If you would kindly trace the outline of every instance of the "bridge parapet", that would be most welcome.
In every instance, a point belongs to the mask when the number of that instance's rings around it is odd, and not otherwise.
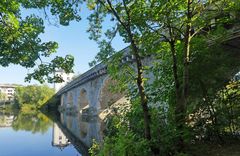
[[[87,82],[97,78],[100,76],[107,74],[107,66],[105,64],[101,63],[100,63],[81,75],[76,78],[67,84],[55,94],[58,96],[59,96],[64,93],[71,89],[81,85]],[[119,52],[124,53],[124,55],[122,59],[122,63],[131,63],[135,60],[134,56],[130,54],[130,48],[128,47],[126,47]]]
[[[107,74],[107,66],[102,63],[101,63],[97,65],[92,68],[83,74],[79,76],[70,82],[56,93],[57,97],[58,96],[62,94],[75,87],[80,86],[80,85],[92,80],[100,76]]]

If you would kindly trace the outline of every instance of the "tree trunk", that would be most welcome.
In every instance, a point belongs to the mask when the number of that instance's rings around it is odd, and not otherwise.
[[[133,52],[136,58],[137,72],[137,84],[140,97],[141,104],[144,116],[144,127],[145,137],[147,140],[151,140],[151,136],[150,121],[150,117],[151,119],[149,112],[148,104],[148,100],[145,92],[143,78],[143,67],[141,59],[139,55],[139,51],[131,35],[130,40],[131,38],[131,44]]]
[[[185,121],[187,104],[189,93],[189,72],[190,54],[190,49],[191,31],[191,23],[192,13],[190,9],[192,2],[193,1],[189,0],[187,2],[187,23],[185,32],[184,45],[184,49],[183,54],[184,52],[183,65],[183,87],[182,94],[181,98],[177,99],[178,100],[176,108],[176,116],[177,130],[179,133],[178,142],[177,140],[178,151],[180,152],[184,152],[185,150],[184,133]]]
[[[139,50],[137,46],[136,45],[133,35],[131,31],[130,24],[131,22],[130,15],[127,9],[124,1],[123,1],[125,8],[125,10],[127,13],[128,18],[127,23],[123,22],[118,14],[115,9],[114,9],[110,0],[107,0],[107,2],[110,8],[109,11],[111,11],[113,14],[117,19],[119,23],[123,26],[127,33],[130,40],[130,41],[134,56],[136,57],[137,73],[137,82],[138,90],[140,97],[141,104],[144,116],[144,126],[145,138],[150,141],[151,139],[150,120],[150,115],[148,107],[148,100],[144,89],[143,72],[143,67],[141,58],[139,54]],[[100,1],[99,2],[103,5],[105,5],[104,2]]]
[[[175,87],[175,91],[176,99],[181,99],[180,98],[181,96],[180,92],[181,94],[180,89],[180,84],[178,76],[177,60],[175,45],[175,41],[171,41],[169,42],[172,55],[172,59],[173,63],[172,68],[174,79]],[[178,100],[176,100],[177,103]]]
[[[177,138],[178,140],[176,144],[178,151],[182,151],[183,148],[184,150],[184,141],[182,135],[183,137],[183,130],[185,117],[183,113],[185,108],[183,104],[181,93],[180,83],[179,80],[178,75],[177,60],[175,46],[174,41],[171,41],[169,42],[172,55],[173,64],[172,67],[174,79],[175,87],[175,92],[176,98],[175,103],[176,101],[175,112],[175,118],[177,129],[178,132],[180,133],[178,138]]]

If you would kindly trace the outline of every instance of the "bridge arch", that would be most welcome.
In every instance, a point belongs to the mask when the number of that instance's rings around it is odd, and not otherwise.
[[[85,108],[89,106],[89,102],[87,94],[87,91],[83,88],[82,90],[81,88],[78,98],[78,103],[79,109],[80,111]]]
[[[123,97],[123,94],[119,93],[117,93],[111,90],[111,87],[113,87],[117,85],[117,83],[114,79],[113,81],[108,75],[103,81],[102,87],[101,88],[99,92],[98,99],[98,107],[100,110],[100,111],[105,109]]]

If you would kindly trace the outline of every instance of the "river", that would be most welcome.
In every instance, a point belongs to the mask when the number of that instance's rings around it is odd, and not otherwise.
[[[93,118],[89,119],[82,118],[79,114],[72,115],[70,114],[50,115],[46,115],[40,112],[20,113],[12,113],[0,112],[0,156],[64,156],[85,156],[89,154],[87,154],[88,148],[91,143],[92,139],[99,141],[102,139],[101,134],[101,125],[98,119]]]

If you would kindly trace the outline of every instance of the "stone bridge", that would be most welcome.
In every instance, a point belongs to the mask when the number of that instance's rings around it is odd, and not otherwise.
[[[123,95],[119,93],[112,92],[108,89],[114,85],[114,81],[110,79],[110,78],[107,72],[107,66],[102,63],[100,63],[83,74],[79,76],[70,82],[62,88],[55,95],[60,98],[60,104],[59,108],[61,123],[64,127],[88,147],[90,147],[94,138],[97,142],[101,142],[103,138],[103,132],[105,125],[102,119],[109,113],[106,109],[110,104],[119,103],[123,103],[127,102]],[[122,49],[123,54],[122,63],[132,63],[135,59],[129,52],[129,48]],[[143,60],[147,65],[150,61],[151,57],[148,57]]]
[[[110,86],[114,85],[114,81],[110,79],[107,73],[107,66],[102,63],[100,63],[83,74],[79,76],[73,80],[57,92],[56,94],[61,100],[59,110],[64,111],[76,113],[79,112],[86,115],[97,115],[111,104],[121,99],[123,95],[115,93],[112,93],[109,89]],[[134,60],[134,56],[127,54],[129,51],[128,47],[122,50],[127,55],[124,55],[123,61],[128,61],[130,62]]]

